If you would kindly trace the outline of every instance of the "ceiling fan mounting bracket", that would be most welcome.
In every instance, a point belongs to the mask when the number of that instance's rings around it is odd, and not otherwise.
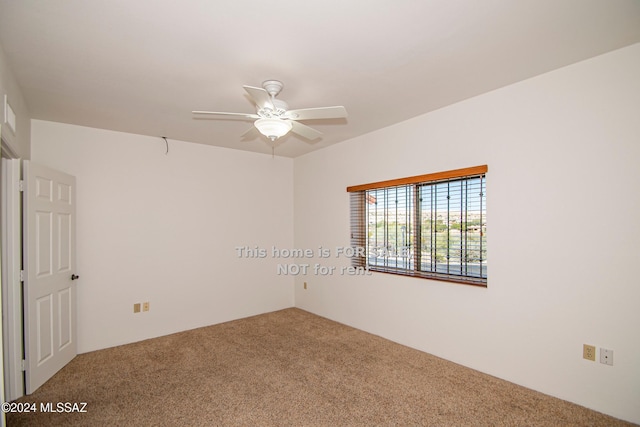
[[[267,80],[262,83],[262,86],[272,98],[276,97],[281,91],[283,87],[283,83],[277,80]]]

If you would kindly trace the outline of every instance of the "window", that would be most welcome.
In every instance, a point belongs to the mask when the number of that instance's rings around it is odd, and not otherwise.
[[[365,251],[355,252],[360,255],[351,259],[354,267],[364,267],[374,271],[486,286],[487,281],[486,208],[486,192],[485,175],[488,169],[486,165],[469,168],[355,186],[346,188],[351,198],[351,246],[364,247]]]

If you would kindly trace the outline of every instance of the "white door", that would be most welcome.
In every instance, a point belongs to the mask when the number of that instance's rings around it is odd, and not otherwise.
[[[31,394],[77,355],[76,332],[76,307],[75,234],[75,177],[25,160],[23,164],[24,192],[23,198],[24,262],[25,279],[24,292],[26,393]]]

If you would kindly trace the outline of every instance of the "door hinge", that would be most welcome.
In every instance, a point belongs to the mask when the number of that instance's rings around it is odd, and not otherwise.
[[[25,191],[24,190],[24,180],[19,180],[18,183],[18,190],[21,192]]]
[[[27,360],[23,359],[21,361],[21,369],[22,371],[26,371],[26,361]]]
[[[25,277],[25,272],[24,270],[20,270],[20,281],[24,281],[25,280],[24,275]]]

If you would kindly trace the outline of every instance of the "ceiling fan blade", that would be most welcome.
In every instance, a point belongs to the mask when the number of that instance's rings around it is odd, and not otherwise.
[[[316,130],[308,126],[298,122],[294,121],[289,121],[292,125],[292,129],[291,131],[307,139],[312,140],[316,139],[322,136],[322,132]]]
[[[274,111],[274,107],[270,96],[266,90],[262,88],[253,87],[249,86],[243,86],[243,87],[258,107],[259,109],[268,108]]]
[[[348,114],[344,106],[334,106],[332,107],[327,107],[311,108],[290,110],[285,113],[284,117],[293,120],[300,120],[323,119],[346,118]]]
[[[252,119],[257,119],[261,117],[256,114],[250,113],[237,113],[223,112],[201,111],[192,111],[193,114],[213,115],[232,116],[238,116],[247,118]]]

